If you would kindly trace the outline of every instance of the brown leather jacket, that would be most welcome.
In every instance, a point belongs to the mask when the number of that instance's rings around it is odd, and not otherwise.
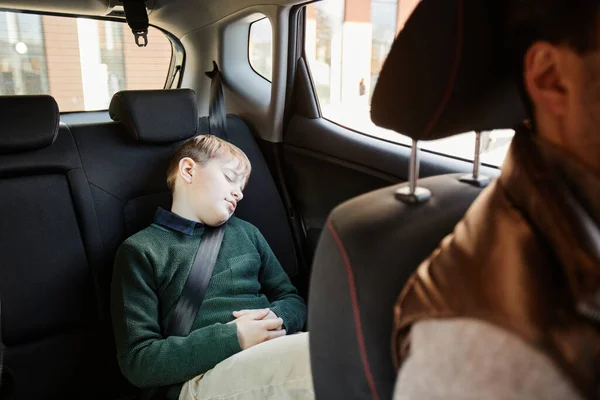
[[[501,177],[483,192],[456,227],[454,232],[443,240],[439,247],[415,272],[402,292],[395,307],[394,356],[398,366],[408,354],[411,324],[423,319],[464,317],[479,319],[511,331],[551,358],[586,399],[600,399],[600,179],[555,147],[522,128],[516,134],[503,168]]]

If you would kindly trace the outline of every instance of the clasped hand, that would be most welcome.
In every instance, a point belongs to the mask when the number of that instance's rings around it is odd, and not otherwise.
[[[283,327],[283,320],[277,316],[274,312],[269,309],[259,309],[257,310],[242,310],[233,312],[233,315],[236,319],[227,324],[237,324],[237,333],[241,348],[244,350],[253,346],[272,339],[286,335],[286,331]]]

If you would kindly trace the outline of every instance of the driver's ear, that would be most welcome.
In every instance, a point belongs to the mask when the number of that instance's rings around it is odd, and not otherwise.
[[[565,48],[556,46],[547,42],[535,42],[528,50],[524,59],[524,81],[526,89],[536,110],[540,110],[558,117],[564,116],[567,110],[568,100],[568,78],[566,74],[566,61],[564,52],[569,51]]]
[[[179,166],[178,171],[180,176],[184,182],[188,183],[192,183],[194,173],[196,165],[197,165],[195,161],[189,157],[183,157],[179,162]]]

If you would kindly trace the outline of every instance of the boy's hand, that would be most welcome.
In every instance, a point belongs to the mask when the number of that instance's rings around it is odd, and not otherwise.
[[[235,323],[237,326],[237,334],[240,345],[243,350],[266,341],[286,335],[286,331],[281,329],[283,322],[282,318],[266,319],[271,311],[267,309],[261,310],[248,310],[228,324]]]
[[[239,318],[250,313],[253,313],[257,311],[265,311],[263,310],[241,310],[239,311],[235,311],[234,310],[233,315],[235,318]],[[277,319],[278,317],[272,310],[268,309],[265,310],[269,310],[268,314],[263,318],[260,318],[264,320],[273,319]],[[278,330],[283,329],[283,325],[278,328]]]

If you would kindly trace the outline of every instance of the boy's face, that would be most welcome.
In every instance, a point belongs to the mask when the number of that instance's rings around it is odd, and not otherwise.
[[[240,160],[235,158],[223,156],[208,161],[204,167],[197,163],[191,172],[192,182],[186,195],[190,205],[200,221],[209,226],[218,226],[224,223],[233,215],[238,203],[243,197],[242,193],[247,177],[238,173]]]

